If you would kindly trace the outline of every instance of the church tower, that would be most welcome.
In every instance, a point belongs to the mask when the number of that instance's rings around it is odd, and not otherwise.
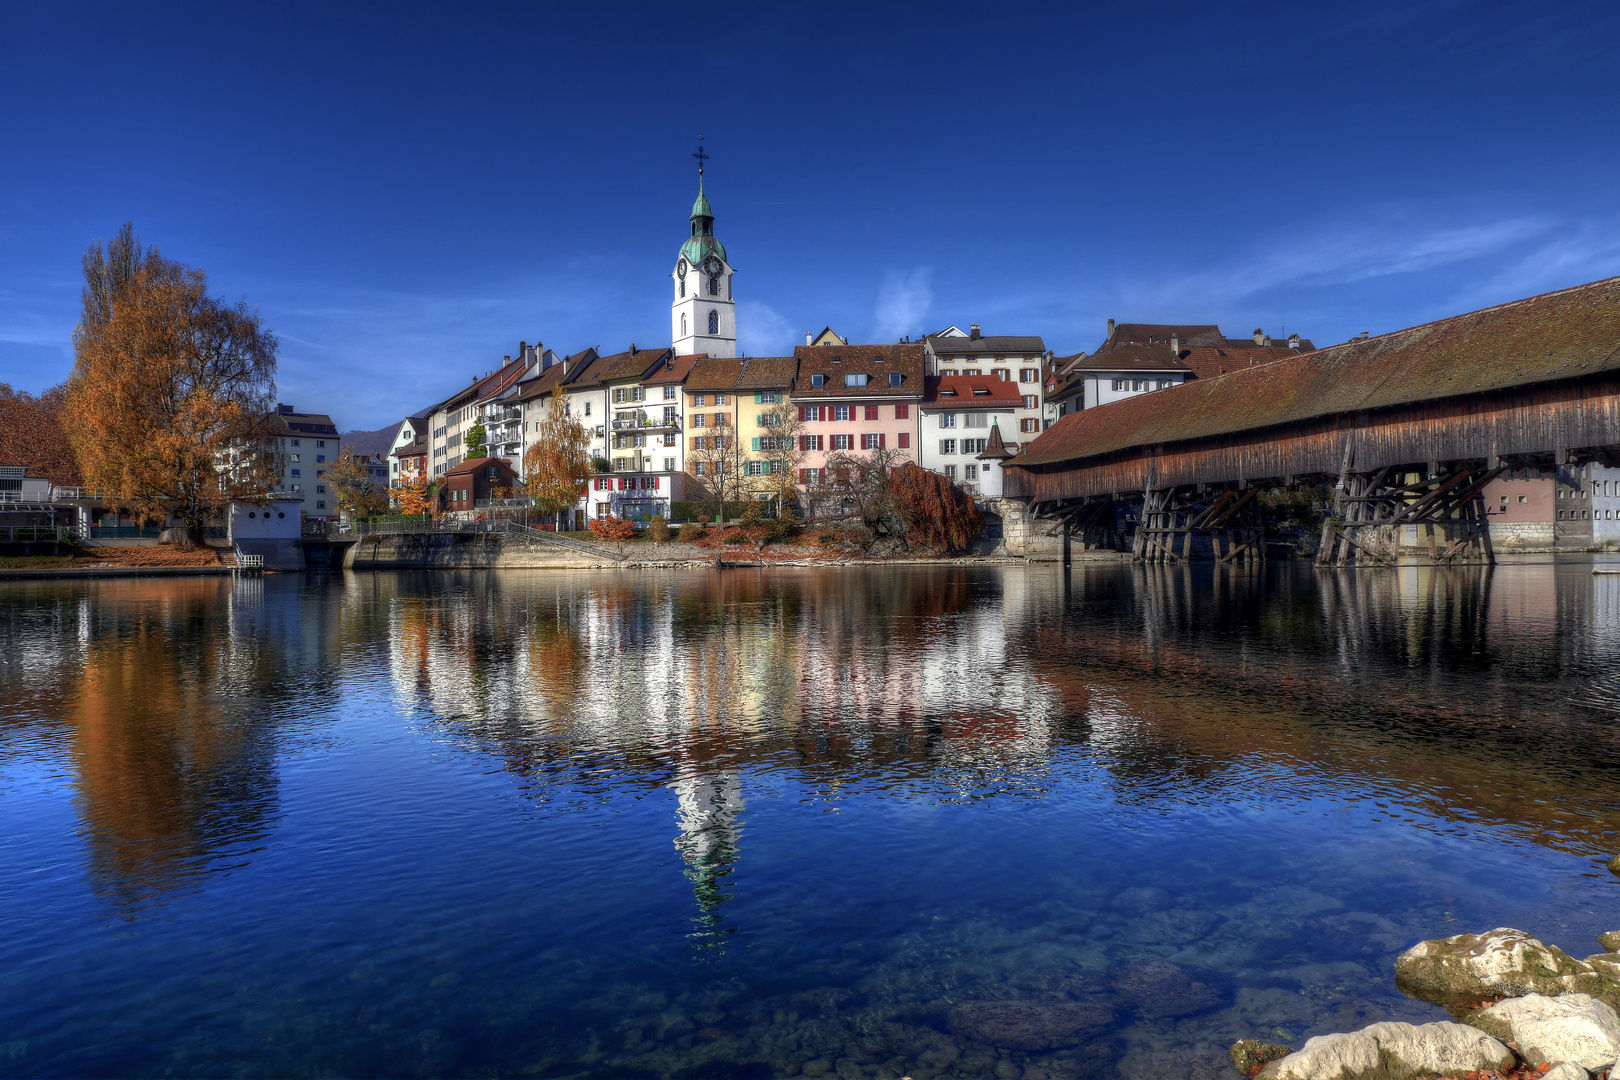
[[[727,260],[725,248],[713,235],[714,214],[703,190],[703,163],[708,157],[701,148],[696,156],[699,160],[699,192],[690,216],[691,236],[681,247],[673,276],[672,325],[673,347],[677,355],[706,353],[714,357],[730,358],[737,356],[735,310],[731,286],[733,271]]]

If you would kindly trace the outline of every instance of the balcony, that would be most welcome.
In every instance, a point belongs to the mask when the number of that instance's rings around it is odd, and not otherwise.
[[[678,417],[664,417],[628,416],[614,419],[611,425],[613,431],[679,431],[681,426]]]

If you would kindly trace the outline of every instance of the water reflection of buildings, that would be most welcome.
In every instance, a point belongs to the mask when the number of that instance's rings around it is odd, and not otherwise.
[[[276,748],[290,713],[308,722],[325,710],[309,689],[322,683],[333,652],[322,604],[305,602],[300,581],[292,579],[267,600],[264,584],[210,578],[54,583],[11,596],[24,625],[10,624],[0,654],[29,653],[29,621],[48,620],[61,626],[47,700],[3,703],[67,726],[92,883],[102,896],[126,913],[140,908],[238,856],[266,834],[278,811]],[[7,695],[39,693],[38,671],[26,682],[5,681]]]
[[[913,574],[701,572],[630,578],[597,575],[509,574],[456,601],[412,595],[408,585],[386,600],[394,626],[391,666],[397,695],[507,759],[516,772],[545,778],[530,789],[542,799],[587,776],[673,789],[677,845],[699,909],[700,934],[721,934],[719,909],[739,854],[744,789],[752,770],[786,772],[831,800],[850,782],[925,777],[949,798],[965,787],[1033,786],[1026,778],[1045,767],[1055,709],[1050,688],[1024,664],[1008,662],[1006,626],[1021,620],[1029,598],[1022,580],[990,573],[926,571]]]
[[[1307,798],[1327,784],[1371,791],[1452,822],[1506,827],[1540,843],[1586,853],[1605,850],[1617,820],[1611,796],[1620,746],[1620,691],[1611,675],[1620,665],[1620,625],[1611,578],[1592,577],[1589,564],[1541,564],[1320,574],[1307,567],[1147,567],[1076,571],[1066,595],[1056,570],[1044,609],[1012,633],[1027,637],[1033,662],[1079,715],[1126,798],[1183,798],[1212,804],[1235,797]]]

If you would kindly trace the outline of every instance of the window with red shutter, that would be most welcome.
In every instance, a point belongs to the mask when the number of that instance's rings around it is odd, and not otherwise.
[[[803,405],[798,408],[798,418],[801,423],[806,421],[806,414],[807,410]]]
[[[798,468],[799,484],[805,484],[808,482],[807,475],[807,468]]]
[[[878,448],[882,449],[886,448],[886,434],[880,433],[878,437]]]
[[[897,404],[895,407],[895,419],[909,419],[909,404]]]
[[[879,407],[874,405],[868,405],[864,407],[864,418],[868,421],[875,421],[879,419]]]
[[[897,447],[901,449],[910,449],[910,433],[906,432],[898,433],[897,442]]]

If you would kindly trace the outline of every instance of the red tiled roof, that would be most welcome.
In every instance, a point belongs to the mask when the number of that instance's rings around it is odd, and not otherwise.
[[[642,381],[646,385],[680,384],[686,379],[696,362],[707,354],[687,354],[678,356],[668,355],[660,366]],[[672,349],[666,351],[672,353]]]
[[[1022,406],[1022,396],[1016,383],[992,377],[978,376],[946,376],[942,377],[928,377],[925,381],[924,399],[919,406],[925,410],[958,410],[972,408],[1017,408]]]
[[[445,474],[447,477],[465,473],[471,473],[482,467],[490,465],[499,465],[507,474],[512,472],[510,464],[503,458],[486,456],[479,458],[465,460]]]
[[[1250,343],[1240,346],[1209,347],[1203,346],[1181,349],[1181,358],[1197,377],[1203,379],[1213,378],[1259,364],[1294,358],[1302,353],[1283,346],[1257,346]]]
[[[1355,340],[1273,363],[1267,363],[1065,416],[1035,439],[1011,465],[1043,465],[1153,445],[1220,436],[1306,420],[1620,370],[1620,277],[1524,299],[1375,337]]]
[[[791,395],[796,398],[845,397],[918,396],[922,395],[925,358],[924,346],[920,342],[888,345],[799,346],[794,351],[800,370]],[[853,373],[868,374],[868,384],[863,387],[845,386],[845,376]],[[818,388],[812,385],[812,376],[816,374],[826,375],[825,386]],[[889,386],[889,374],[899,372],[902,378],[900,387]]]

